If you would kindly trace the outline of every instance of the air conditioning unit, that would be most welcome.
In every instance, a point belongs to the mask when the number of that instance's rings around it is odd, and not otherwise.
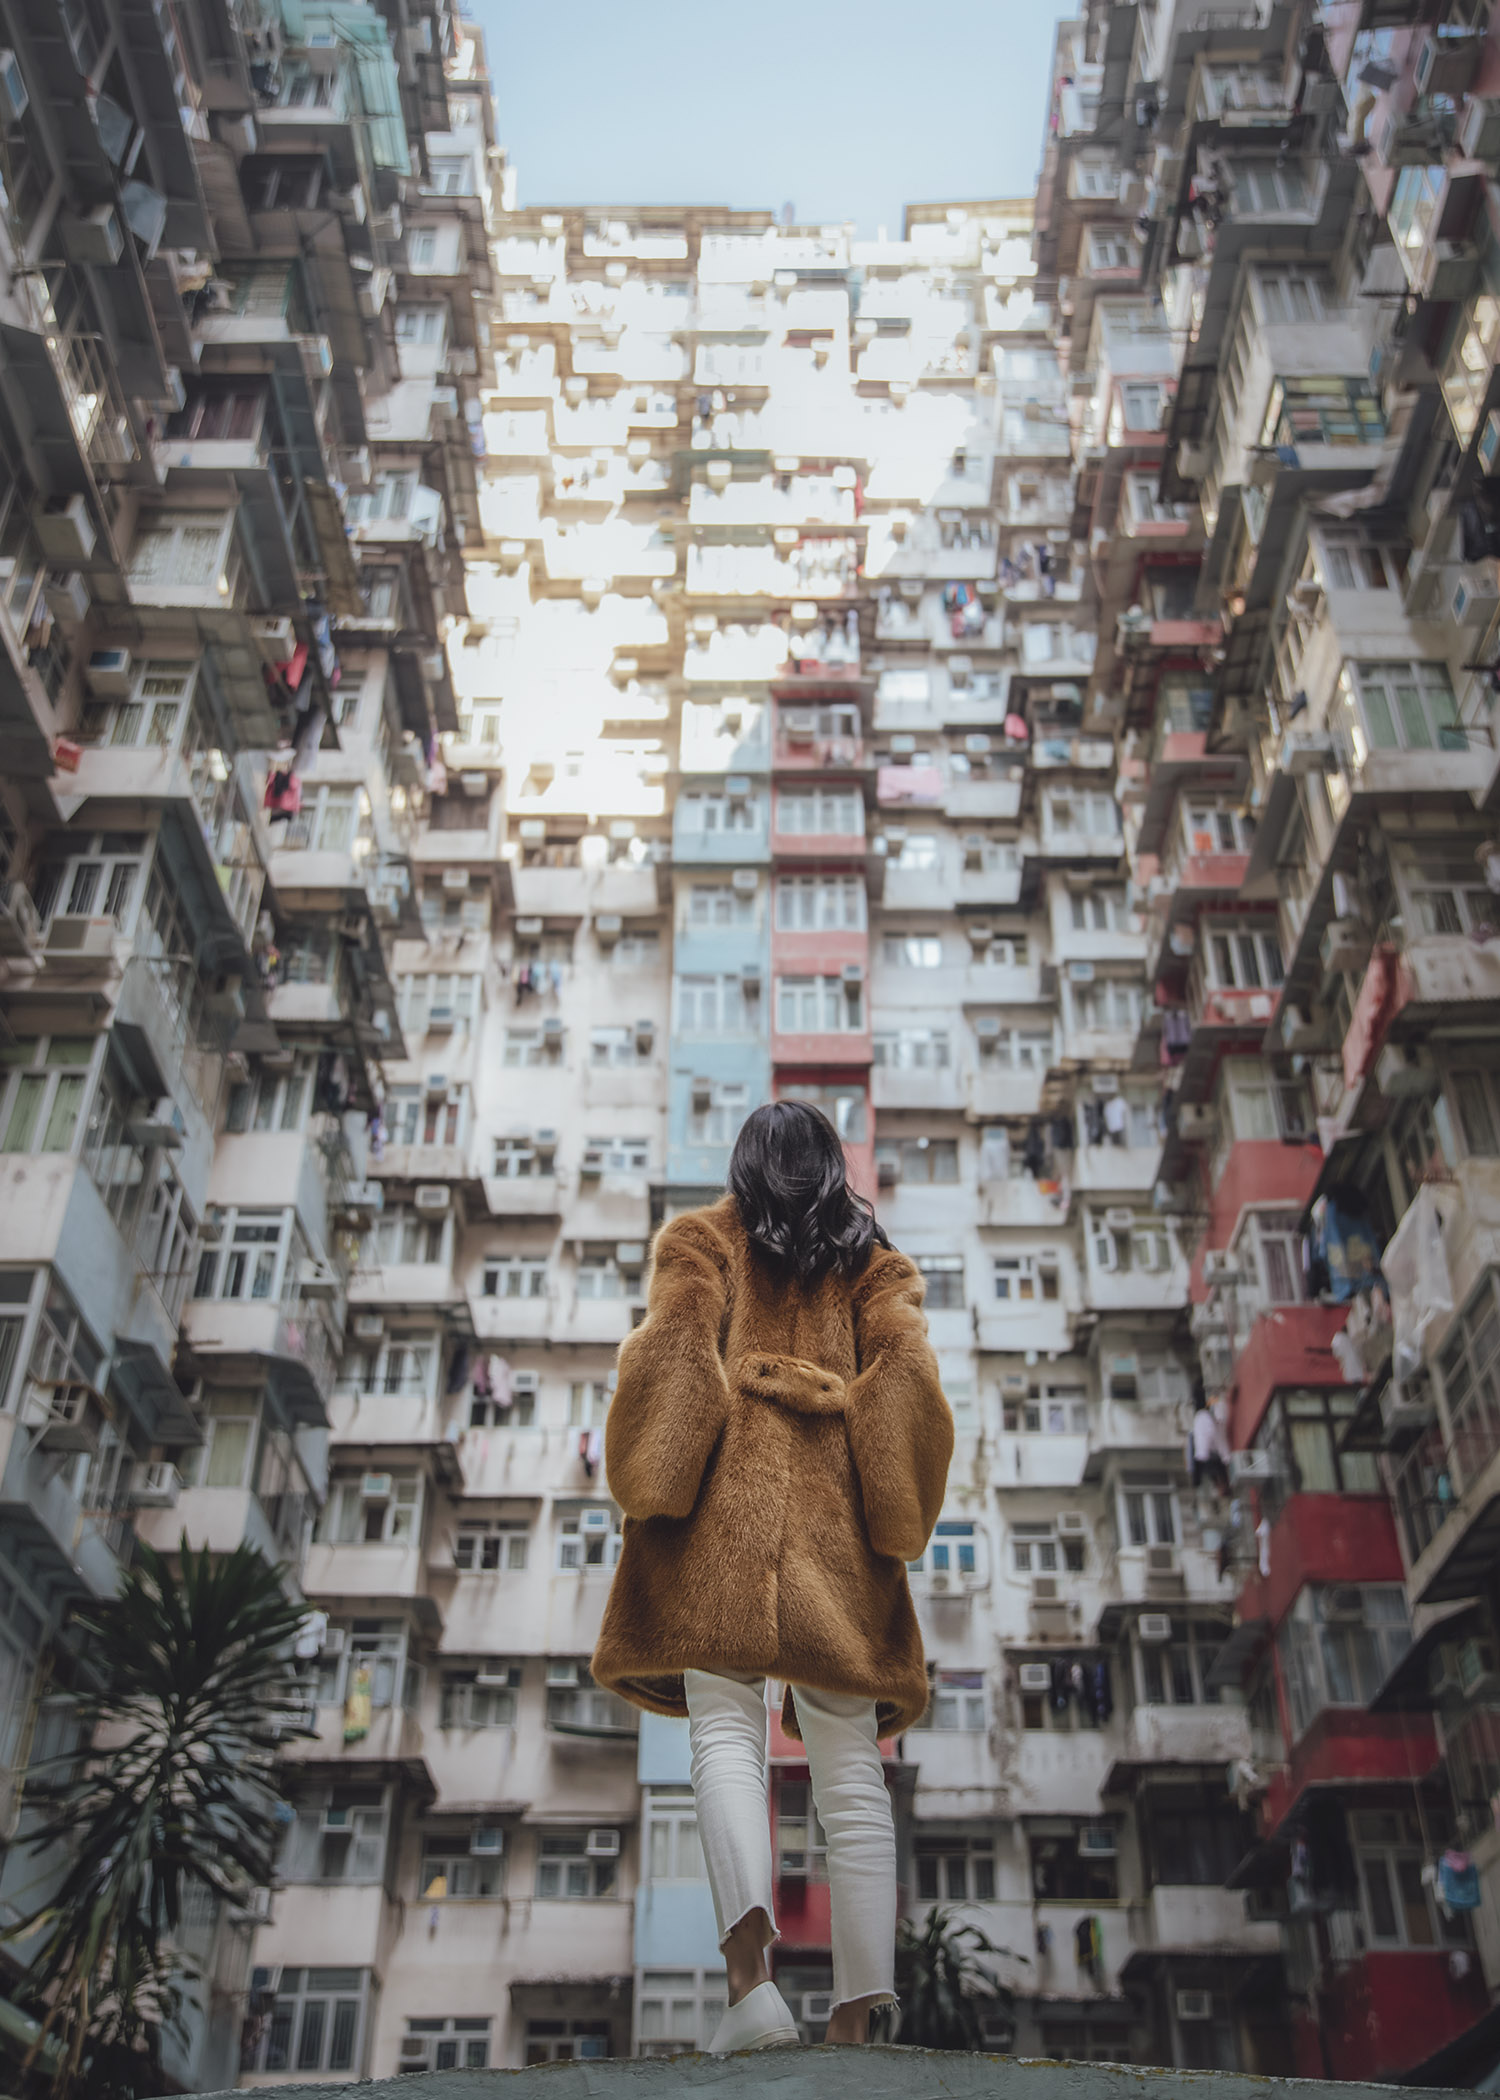
[[[1332,733],[1325,732],[1290,732],[1283,739],[1279,758],[1280,769],[1295,778],[1334,770],[1337,762],[1337,750]]]
[[[1061,1592],[1058,1578],[1054,1576],[1037,1576],[1032,1579],[1031,1590],[1032,1601],[1036,1603],[1055,1603],[1061,1601]]]
[[[481,1688],[509,1689],[514,1687],[511,1666],[505,1666],[498,1669],[481,1669],[475,1672],[474,1683]]]
[[[354,1316],[352,1322],[353,1337],[358,1341],[377,1342],[382,1338],[384,1331],[384,1321],[382,1316],[378,1314],[359,1313]]]
[[[1460,128],[1459,140],[1460,152],[1464,158],[1494,162],[1500,159],[1500,102],[1492,98],[1473,97],[1469,100]],[[0,54],[0,66],[4,55]]]
[[[632,1241],[616,1243],[616,1263],[624,1271],[638,1271],[644,1266],[646,1255],[646,1243]]]
[[[877,1186],[888,1188],[897,1185],[901,1178],[900,1160],[888,1157],[877,1160]]]
[[[1077,1834],[1077,1852],[1081,1858],[1114,1858],[1117,1851],[1115,1830],[1107,1824],[1084,1824]]]
[[[44,588],[47,606],[56,621],[69,632],[87,620],[92,601],[87,579],[81,572],[70,570],[55,570],[48,573]]]
[[[245,1924],[261,1924],[269,1922],[271,1915],[272,1893],[268,1887],[261,1886],[246,1890],[240,1900],[230,1909],[229,1916],[233,1922]]]
[[[608,1509],[600,1506],[581,1510],[579,1517],[579,1530],[582,1535],[608,1535],[611,1529],[611,1517]]]
[[[733,774],[725,777],[725,793],[730,802],[743,802],[749,799],[751,792],[751,782],[749,776]]]
[[[623,917],[617,913],[601,913],[595,915],[594,922],[595,937],[601,946],[613,946],[621,937],[623,930]]]
[[[1078,1511],[1063,1511],[1057,1516],[1057,1529],[1059,1537],[1079,1539],[1087,1537],[1089,1528],[1086,1514]]]
[[[1311,1011],[1299,1005],[1289,1003],[1283,1006],[1280,1017],[1279,1030],[1283,1050],[1293,1054],[1302,1054],[1321,1048],[1325,1027],[1322,1011],[1314,1007]]]
[[[421,1184],[416,1187],[414,1194],[414,1206],[418,1212],[431,1216],[445,1214],[450,1207],[451,1193],[445,1184]]]
[[[986,1014],[974,1017],[974,1032],[980,1043],[997,1041],[1002,1032],[1002,1023],[998,1015]]]
[[[846,990],[853,991],[864,983],[864,967],[858,963],[847,963],[842,968],[841,977]]]
[[[549,1157],[555,1154],[558,1141],[557,1131],[549,1126],[537,1130],[533,1139],[535,1149],[539,1157]]]
[[[95,918],[80,914],[57,913],[53,916],[47,928],[46,951],[49,958],[73,958],[83,960],[97,960],[110,958],[118,930],[113,919],[106,917]]]
[[[965,654],[953,654],[948,659],[948,667],[951,684],[961,686],[966,685],[974,669],[973,658]]]
[[[944,1570],[934,1570],[929,1577],[929,1587],[932,1591],[941,1592],[947,1592],[952,1586],[952,1578],[949,1572]]]
[[[763,981],[761,965],[758,961],[745,963],[740,974],[742,992],[748,997],[758,997],[761,991]]]
[[[789,709],[781,716],[784,733],[789,742],[811,742],[816,736],[817,717],[814,711],[806,709]]]
[[[471,1832],[468,1849],[471,1857],[482,1858],[496,1858],[502,1856],[504,1851],[504,1830],[495,1826],[479,1826]]]
[[[78,566],[92,558],[97,538],[87,502],[83,496],[75,495],[64,500],[55,499],[34,516],[34,528],[47,560],[60,566]]]
[[[597,1176],[603,1173],[605,1153],[603,1147],[592,1146],[584,1148],[580,1158],[580,1173],[584,1176]]]
[[[993,937],[993,927],[987,922],[970,922],[965,929],[972,946],[983,948],[988,946]],[[982,851],[983,839],[979,838],[978,843]]]
[[[820,1992],[802,1992],[800,2002],[802,2019],[809,2024],[826,2024],[832,2014],[834,2000],[832,1991]]]
[[[1425,1369],[1405,1378],[1391,1377],[1380,1396],[1380,1409],[1382,1428],[1388,1438],[1400,1437],[1425,1428],[1432,1418],[1434,1404],[1430,1378]]]
[[[340,1288],[340,1278],[332,1264],[322,1259],[306,1258],[302,1264],[299,1279],[300,1294],[304,1299],[325,1300],[336,1297]]]
[[[1372,943],[1372,934],[1358,918],[1347,917],[1334,920],[1326,927],[1320,943],[1320,959],[1324,972],[1331,975],[1362,969],[1368,957]]]
[[[1136,1214],[1131,1208],[1122,1206],[1112,1206],[1104,1212],[1104,1222],[1111,1231],[1129,1231],[1136,1225]]]
[[[1363,1593],[1357,1584],[1333,1585],[1324,1592],[1322,1614],[1325,1622],[1360,1623],[1364,1617]]]
[[[1439,1068],[1421,1045],[1414,1043],[1386,1043],[1377,1057],[1375,1068],[1376,1083],[1381,1093],[1388,1101],[1418,1098],[1436,1093],[1440,1082]]]
[[[1211,1250],[1204,1254],[1202,1269],[1203,1281],[1210,1289],[1238,1284],[1244,1280],[1244,1271],[1230,1250]]]
[[[576,1660],[552,1658],[547,1663],[545,1681],[547,1688],[577,1688],[579,1681],[579,1665]]]
[[[621,1850],[621,1835],[619,1829],[599,1828],[590,1828],[586,1834],[585,1848],[586,1856],[596,1858],[618,1858]]]
[[[1051,1668],[1047,1663],[1024,1663],[1019,1666],[1018,1677],[1020,1690],[1024,1693],[1046,1693],[1050,1691],[1051,1679]]]
[[[348,1185],[344,1195],[343,1204],[344,1210],[360,1222],[368,1222],[383,1212],[384,1204],[384,1186],[378,1182],[361,1182]]]
[[[1268,1450],[1248,1449],[1230,1453],[1229,1471],[1232,1482],[1237,1485],[1249,1482],[1264,1482],[1275,1478],[1277,1470],[1273,1453]]]
[[[1176,1122],[1176,1133],[1179,1139],[1187,1143],[1211,1142],[1217,1132],[1218,1124],[1214,1110],[1206,1104],[1187,1104],[1179,1107]]]
[[[131,1498],[138,1507],[172,1507],[176,1505],[183,1487],[183,1481],[177,1467],[169,1462],[159,1461],[146,1463],[138,1467]]]
[[[970,733],[964,737],[964,751],[971,756],[983,756],[989,754],[991,747],[991,738],[985,733]],[[950,658],[950,672],[954,660]]]
[[[360,1486],[361,1499],[367,1501],[388,1501],[392,1498],[393,1476],[387,1473],[367,1473],[362,1476]]]
[[[1141,1642],[1153,1645],[1165,1643],[1171,1639],[1172,1625],[1170,1617],[1164,1614],[1149,1613],[1140,1615],[1137,1622],[1138,1636]]]
[[[963,836],[962,847],[966,865],[971,871],[982,866],[986,842],[984,834],[968,834]]]
[[[119,215],[113,206],[106,203],[96,205],[83,213],[61,212],[59,222],[63,250],[71,263],[109,268],[118,263],[123,255],[125,237]]]
[[[742,894],[756,891],[758,878],[754,868],[739,868],[733,871],[731,879],[732,888]]]
[[[1077,984],[1086,984],[1094,982],[1096,975],[1095,964],[1091,961],[1075,961],[1067,963],[1067,975],[1070,982]]]
[[[1418,49],[1414,75],[1415,90],[1419,97],[1438,94],[1458,99],[1466,93],[1476,71],[1483,42],[1483,33],[1445,31],[1435,28],[1429,30]]]
[[[325,1628],[322,1634],[319,1653],[324,1657],[337,1657],[343,1654],[348,1639],[347,1628],[330,1626]]]
[[[549,1016],[543,1019],[541,1030],[544,1046],[553,1051],[561,1048],[565,1030],[561,1017]]]
[[[98,1455],[101,1429],[106,1418],[103,1402],[95,1389],[83,1381],[68,1381],[43,1389],[45,1411],[40,1428],[39,1445],[44,1450],[69,1454],[85,1453],[92,1457]]]
[[[1173,1545],[1153,1544],[1145,1548],[1145,1567],[1148,1578],[1153,1577],[1175,1576],[1178,1570],[1177,1550]]]
[[[1026,1376],[1020,1373],[1007,1373],[1002,1376],[999,1382],[999,1388],[1003,1399],[1022,1400],[1027,1399],[1030,1389],[1029,1382]]]
[[[1177,2019],[1192,2021],[1209,2020],[1213,2018],[1213,1994],[1207,1989],[1177,1989],[1175,1996]]]

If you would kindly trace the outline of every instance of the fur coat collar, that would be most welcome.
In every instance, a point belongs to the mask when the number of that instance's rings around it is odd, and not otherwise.
[[[904,1563],[921,1555],[943,1501],[954,1431],[922,1313],[923,1279],[906,1256],[879,1247],[853,1282],[832,1273],[809,1290],[776,1272],[752,1252],[732,1196],[668,1222],[656,1236],[647,1317],[622,1346],[604,1443],[608,1486],[625,1514],[623,1545],[592,1666],[595,1680],[648,1710],[683,1716],[685,1668],[759,1675],[875,1700],[881,1734],[900,1732],[920,1718],[928,1698],[927,1674]]]

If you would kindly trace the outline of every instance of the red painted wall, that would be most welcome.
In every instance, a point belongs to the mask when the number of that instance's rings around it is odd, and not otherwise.
[[[1392,1513],[1384,1497],[1301,1494],[1290,1497],[1272,1529],[1269,1544],[1270,1576],[1252,1578],[1241,1593],[1237,1608],[1241,1620],[1265,1618],[1277,1627],[1306,1583],[1403,1582],[1404,1570]]]
[[[1244,1348],[1235,1359],[1230,1396],[1231,1416],[1229,1436],[1232,1449],[1247,1449],[1252,1443],[1272,1393],[1297,1386],[1325,1388],[1345,1386],[1348,1382],[1333,1354],[1331,1343],[1348,1318],[1348,1307],[1311,1305],[1276,1307],[1254,1322]]]
[[[1224,1250],[1231,1244],[1245,1208],[1253,1203],[1301,1210],[1309,1200],[1323,1161],[1322,1149],[1316,1142],[1300,1146],[1276,1141],[1243,1140],[1230,1147],[1220,1178],[1212,1193],[1206,1230],[1191,1268],[1191,1295],[1196,1302],[1208,1296],[1201,1277],[1203,1254],[1208,1250]]]
[[[1331,1786],[1338,1782],[1396,1782],[1409,1786],[1434,1768],[1440,1756],[1431,1717],[1418,1714],[1372,1714],[1362,1709],[1326,1707],[1296,1743],[1286,1764],[1275,1772],[1258,1807],[1262,1837],[1270,1838],[1281,1831],[1308,1786]],[[1351,1785],[1345,1798],[1353,1799],[1356,1789]]]
[[[1469,1976],[1459,1981],[1450,1975],[1448,1954],[1422,1951],[1370,1952],[1339,1975],[1333,1987],[1320,1993],[1321,2047],[1318,2024],[1303,2012],[1293,2024],[1297,2075],[1341,2080],[1388,2079],[1404,2073],[1465,2031],[1488,2007],[1477,1961],[1471,1956]]]

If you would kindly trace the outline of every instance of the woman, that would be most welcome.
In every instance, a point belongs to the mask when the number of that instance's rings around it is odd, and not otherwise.
[[[592,1668],[596,1680],[650,1711],[688,1717],[698,1818],[726,1967],[730,2005],[710,2047],[716,2053],[796,2042],[794,2020],[766,1970],[765,1947],[776,1938],[766,1797],[766,1677],[784,1683],[783,1726],[805,1744],[831,1882],[834,2004],[827,2041],[866,2042],[871,2009],[894,2000],[895,1836],[877,1741],[918,1721],[929,1689],[904,1563],[921,1555],[942,1503],[954,1432],[922,1314],[923,1280],[848,1186],[842,1142],[825,1116],[801,1102],[775,1102],[753,1112],[735,1143],[724,1199],[670,1221],[657,1235],[647,1318],[622,1346],[604,1446],[609,1487],[625,1513],[624,1542]]]

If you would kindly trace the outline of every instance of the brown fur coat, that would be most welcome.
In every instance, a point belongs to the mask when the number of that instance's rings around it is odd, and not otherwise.
[[[656,1236],[647,1318],[622,1345],[604,1444],[608,1485],[626,1516],[623,1546],[592,1667],[596,1680],[649,1711],[684,1715],[683,1669],[755,1674],[875,1700],[882,1734],[899,1732],[921,1717],[929,1689],[904,1563],[921,1555],[942,1504],[954,1428],[922,1314],[923,1279],[906,1256],[879,1247],[853,1284],[834,1271],[809,1290],[777,1274],[752,1253],[733,1196],[670,1221]]]

